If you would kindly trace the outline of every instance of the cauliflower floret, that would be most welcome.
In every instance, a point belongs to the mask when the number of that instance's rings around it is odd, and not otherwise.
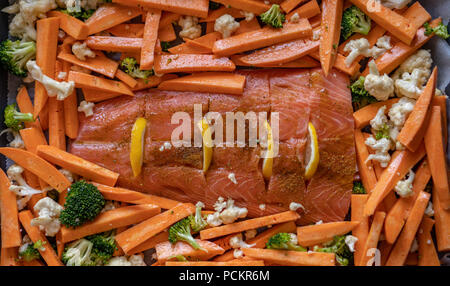
[[[291,16],[290,21],[292,23],[298,23],[300,19],[300,17],[298,13],[297,12],[295,13]]]
[[[384,6],[391,9],[401,9],[407,6],[411,1],[412,0],[382,0],[381,2],[383,5]]]
[[[33,25],[25,21],[23,14],[18,13],[20,14],[15,15],[11,22],[9,26],[9,33],[13,36],[21,39],[24,41],[36,41],[36,30]]]
[[[27,61],[27,68],[32,77],[37,81],[39,81],[45,88],[47,92],[50,97],[56,96],[58,100],[63,100],[73,93],[76,84],[72,81],[66,82],[59,82],[43,74],[41,68],[37,65],[35,61]]]
[[[224,208],[225,209],[227,204],[223,197],[219,197],[218,199],[213,206],[215,211],[217,212],[221,212]]]
[[[64,175],[69,181],[71,183],[75,182],[77,176],[73,173],[65,169],[59,169],[58,171]]]
[[[21,210],[25,207],[27,202],[30,200],[33,195],[42,193],[42,191],[34,189],[27,184],[25,180],[22,176],[24,169],[17,165],[11,165],[7,171],[7,175],[9,179],[12,183],[9,190],[15,193],[19,198],[17,200],[18,209]]]
[[[112,210],[116,209],[116,206],[115,206],[113,201],[108,201],[110,200],[106,201],[105,205],[101,211],[101,213],[102,213]]]
[[[431,201],[430,200],[425,211],[425,213],[426,215],[431,217],[434,216],[434,212],[433,205]]]
[[[386,106],[382,106],[382,107],[378,109],[376,116],[370,121],[370,126],[371,124],[372,129],[377,130],[381,130],[388,122],[388,120],[385,114]]]
[[[38,213],[38,217],[32,219],[31,224],[33,226],[38,226],[41,231],[45,231],[45,235],[53,237],[60,229],[60,222],[59,218],[60,214],[63,209],[64,208],[53,200],[52,198],[46,197],[40,200],[35,204],[34,209]]]
[[[294,202],[291,202],[289,206],[289,209],[292,211],[296,211],[301,208],[301,209],[305,210],[304,206],[302,204]]]
[[[389,36],[383,36],[377,39],[376,46],[379,48],[383,49],[388,50],[392,49],[392,46],[390,42],[391,41],[391,37]]]
[[[245,11],[240,11],[240,14],[244,16],[245,17],[245,21],[249,22],[254,19],[254,15],[255,17],[254,13]]]
[[[240,233],[235,236],[231,237],[229,241],[230,246],[234,249],[243,248],[250,248],[256,245],[254,244],[248,244],[244,241],[241,233]]]
[[[183,16],[185,17],[181,17],[177,24],[182,27],[182,29],[179,34],[182,38],[194,39],[200,37],[201,35],[201,27],[198,23],[198,18],[196,17],[188,16]]]
[[[355,250],[355,244],[358,240],[358,238],[354,236],[350,235],[347,235],[345,238],[345,242],[351,252],[354,252]]]
[[[0,136],[1,136],[6,133],[7,135],[7,140],[9,141],[8,146],[14,148],[24,149],[25,147],[24,143],[21,136],[19,132],[15,131],[10,128],[7,128],[0,132]]]
[[[236,177],[234,173],[230,173],[228,176],[228,179],[234,183],[234,184],[238,184],[237,179],[236,181]]]
[[[18,2],[15,2],[15,3],[2,9],[1,12],[3,12],[9,14],[16,14],[20,12],[20,7]]]
[[[82,7],[83,8],[87,10],[93,9],[97,9],[98,4],[103,2],[105,1],[91,0],[56,0],[58,6],[62,8],[66,8],[69,12],[81,12]]]
[[[388,113],[390,120],[394,125],[396,127],[397,127],[400,131],[403,126],[408,116],[412,111],[414,108],[415,104],[415,100],[406,97],[402,97],[397,103],[393,104]]]
[[[216,227],[221,225],[222,223],[221,219],[220,218],[220,213],[218,212],[214,212],[216,213],[210,214],[208,215],[206,220],[209,226]]]
[[[414,54],[407,58],[399,67],[394,73],[392,77],[394,80],[400,78],[405,73],[411,74],[416,69],[420,69],[428,71],[427,79],[431,73],[431,69],[432,63],[431,53],[427,50],[421,49]]]
[[[95,104],[91,102],[83,101],[82,101],[79,106],[78,108],[78,112],[84,112],[86,117],[92,116],[94,114],[93,110],[95,106]]]
[[[411,169],[409,172],[409,174],[407,179],[401,180],[396,184],[395,188],[394,188],[397,194],[401,197],[407,197],[412,195],[413,193],[413,184],[412,184],[414,180],[415,174]]]
[[[228,14],[225,14],[220,17],[216,19],[214,26],[214,31],[218,31],[222,34],[223,38],[227,38],[231,36],[240,26],[240,23],[236,21],[235,20],[232,16]]]
[[[413,99],[417,99],[420,95],[424,89],[424,85],[429,77],[429,71],[422,69],[414,69],[412,73],[410,74],[406,72],[402,74],[401,78],[395,80],[395,93],[400,97],[405,96],[403,97],[408,97]]]
[[[378,101],[385,101],[394,94],[394,81],[386,74],[380,76],[375,63],[373,60],[369,62],[370,74],[366,76],[364,83],[364,88],[368,91],[370,95],[374,96]]]
[[[354,40],[349,41],[344,48],[344,51],[349,53],[345,60],[345,62],[348,67],[361,55],[367,57],[371,57],[375,58],[375,59],[388,50],[392,48],[390,44],[390,36],[383,36],[378,39],[376,44],[371,49],[369,41],[365,38],[361,38]]]
[[[96,56],[96,55],[89,47],[88,48],[86,43],[83,43],[77,42],[72,45],[72,51],[75,56],[79,59],[83,61],[85,61],[87,56],[88,57],[91,58],[95,58]]]
[[[230,199],[227,202],[227,206],[225,210],[223,210],[220,214],[220,218],[224,224],[228,224],[232,223],[238,219],[239,218],[244,218],[246,217],[248,212],[247,208],[241,208],[234,205],[234,200]]]
[[[144,261],[141,255],[133,255],[128,258],[125,256],[117,256],[110,259],[105,265],[106,266],[147,266]]]
[[[234,258],[239,259],[245,256],[244,255],[244,254],[242,250],[240,249],[234,249],[233,254]]]
[[[390,154],[387,152],[390,150],[391,146],[391,142],[389,139],[385,138],[381,138],[380,140],[376,140],[373,136],[371,136],[366,139],[365,144],[371,148],[377,153],[373,154],[370,154],[367,159],[366,164],[369,160],[373,160],[378,161],[383,168],[387,167],[388,164],[391,158]]]

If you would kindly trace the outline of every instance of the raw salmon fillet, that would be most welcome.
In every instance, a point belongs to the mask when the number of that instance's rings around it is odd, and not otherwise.
[[[137,93],[134,97],[124,96],[96,104],[94,116],[87,118],[80,114],[80,131],[77,139],[72,142],[70,152],[119,173],[119,186],[166,197],[184,202],[202,201],[210,210],[219,197],[232,198],[238,206],[248,208],[250,218],[286,211],[291,202],[301,203],[305,209],[299,209],[302,224],[310,224],[321,220],[326,222],[343,220],[348,212],[355,168],[355,155],[353,135],[353,120],[348,78],[334,69],[326,79],[319,69],[301,69],[297,70],[277,70],[237,71],[246,77],[246,86],[242,96],[224,94],[162,91],[154,89]],[[203,115],[209,112],[222,115],[224,120],[224,142],[226,138],[226,112],[262,112],[279,114],[279,151],[273,162],[273,174],[269,180],[265,180],[262,175],[261,148],[250,145],[247,136],[244,142],[237,142],[237,131],[229,142],[244,145],[240,147],[214,146],[212,162],[207,172],[203,172],[202,148],[198,146],[174,148],[171,144],[171,134],[181,123],[172,124],[172,115],[176,112],[185,111],[190,119],[189,125],[194,126],[194,104],[201,108]],[[143,169],[139,177],[134,177],[130,166],[129,151],[131,129],[136,118],[141,116],[149,120],[145,136]],[[320,157],[319,168],[311,180],[304,180],[305,164],[304,160],[307,141],[307,125],[311,120],[318,132]],[[246,120],[245,127],[246,133],[251,127]]]

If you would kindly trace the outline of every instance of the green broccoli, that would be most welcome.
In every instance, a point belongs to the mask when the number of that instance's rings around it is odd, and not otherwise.
[[[35,42],[31,41],[27,42],[22,42],[18,40],[16,41],[6,40],[0,43],[0,61],[5,68],[14,75],[22,77],[26,77],[28,73],[27,70],[26,65],[28,61],[34,59],[36,55],[36,46]]]
[[[81,8],[81,10],[77,12],[77,11],[70,12],[66,9],[59,10],[62,12],[78,19],[84,21],[88,19],[92,16],[95,11],[95,9],[85,9]]]
[[[135,58],[130,57],[126,57],[128,58],[123,59],[120,65],[123,71],[125,72],[134,78],[146,79],[150,76],[154,75],[154,74],[153,70],[140,70],[140,69],[137,62]]]
[[[383,138],[390,139],[390,129],[388,125],[386,124],[384,124],[381,129],[376,131],[375,138],[377,140],[379,140]]]
[[[177,242],[178,241],[184,241],[188,243],[195,249],[202,249],[200,245],[198,243],[193,237],[191,233],[191,219],[187,218],[186,218],[171,226],[169,230],[169,235],[168,239],[172,244]]]
[[[336,257],[336,261],[342,266],[348,266],[352,264],[353,264],[353,254],[350,250],[345,241],[346,235],[341,235],[343,236],[335,236],[332,241],[323,244],[324,247],[320,248],[316,246],[315,248],[314,246],[314,251],[319,252],[335,253]]]
[[[294,239],[295,234],[285,233],[278,233],[276,234],[270,238],[266,244],[266,248],[271,249],[277,249],[288,250],[301,251],[303,252],[307,250],[301,246],[297,245],[296,236]]]
[[[216,10],[220,8],[221,4],[213,1],[209,1],[209,10]]]
[[[111,258],[113,254],[117,249],[114,237],[114,231],[110,231],[102,234],[97,234],[86,237],[85,239],[89,240],[93,245],[92,251],[91,260],[95,262],[95,264],[104,264],[108,262]]]
[[[93,247],[93,243],[88,240],[84,239],[80,239],[66,246],[64,252],[62,256],[62,261],[65,265],[70,266],[95,266],[96,264],[91,259],[92,251]]]
[[[366,191],[363,185],[360,181],[355,181],[354,183],[353,181],[353,186],[352,193],[355,194],[366,194]]]
[[[350,88],[351,93],[352,97],[352,103],[355,110],[357,110],[367,105],[372,103],[377,102],[376,98],[370,95],[366,89],[365,90],[364,85],[365,77],[361,76],[360,75],[359,79],[352,83],[349,88]]]
[[[371,28],[371,21],[369,17],[365,14],[357,7],[353,5],[345,10],[343,13],[341,25],[341,35],[344,40],[348,39],[353,33],[359,33],[364,35],[368,34]]]
[[[275,4],[273,4],[269,10],[265,12],[260,15],[260,18],[262,22],[275,28],[282,28],[285,21],[285,16],[282,11],[279,5]]]
[[[34,244],[30,243],[29,243],[25,249],[21,250],[19,250],[19,257],[23,260],[29,262],[33,260],[41,258],[40,257],[39,249],[43,246],[41,246],[42,242],[39,244],[40,241],[39,241]]]
[[[201,212],[202,208],[203,207],[197,204],[195,216],[194,215],[190,215],[189,218],[190,222],[190,226],[193,232],[195,233],[200,231],[206,227],[207,226],[207,222],[206,221],[203,217]]]
[[[11,104],[6,107],[4,111],[4,122],[7,127],[17,132],[24,128],[24,122],[31,122],[35,121],[33,117],[33,114],[29,113],[22,113],[16,110],[16,104]]]
[[[60,220],[62,224],[68,227],[76,227],[81,225],[88,221],[91,221],[96,218],[103,208],[105,204],[105,199],[97,188],[97,187],[82,180],[74,183],[71,186],[66,197],[66,201],[64,205],[64,209],[60,215]]]
[[[433,29],[427,21],[424,25],[425,31],[425,35],[428,36],[434,33],[436,35],[446,40],[446,38],[447,40],[450,36],[448,32],[447,26],[445,26],[442,22],[436,27],[434,28]]]

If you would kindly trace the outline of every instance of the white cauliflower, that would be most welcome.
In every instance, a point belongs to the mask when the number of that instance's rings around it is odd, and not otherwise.
[[[392,122],[394,126],[401,130],[408,116],[412,111],[414,108],[415,104],[415,100],[406,97],[402,97],[397,103],[393,104],[388,113],[390,121]]]
[[[182,27],[182,29],[179,34],[182,38],[194,39],[200,37],[201,35],[201,27],[198,23],[198,19],[197,17],[189,16],[184,16],[179,19],[178,24],[178,25]]]
[[[79,59],[83,61],[85,61],[87,56],[88,57],[91,58],[95,58],[96,56],[96,55],[89,47],[88,48],[86,43],[83,43],[77,42],[72,45],[72,51],[75,56]]]
[[[378,101],[385,101],[394,94],[394,81],[386,74],[380,77],[378,70],[374,61],[373,60],[369,62],[370,74],[366,76],[364,83],[364,88],[368,91],[370,95],[374,96]]]
[[[210,214],[208,215],[206,220],[209,226],[214,227],[220,226],[222,223],[221,219],[220,218],[220,213],[218,212],[214,212],[216,213]]]
[[[77,177],[77,175],[73,173],[72,172],[65,169],[59,169],[58,171],[64,175],[69,181],[71,183],[75,182],[75,181]]]
[[[395,189],[396,193],[401,197],[408,197],[412,195],[413,193],[413,182],[415,177],[415,173],[411,170],[410,170],[407,178],[398,182],[397,183],[394,189]]]
[[[101,209],[101,213],[102,213],[112,210],[116,209],[116,207],[113,201],[107,200],[102,210]]]
[[[236,177],[234,173],[230,173],[228,176],[228,179],[234,183],[234,184],[238,184],[237,179],[236,181]]]
[[[376,46],[379,48],[383,49],[388,50],[392,49],[392,46],[390,42],[391,41],[391,37],[386,35],[379,38],[378,39],[376,43]]]
[[[141,255],[133,255],[128,258],[125,256],[117,256],[110,259],[105,265],[106,266],[147,266],[144,261]]]
[[[249,22],[254,19],[254,15],[255,17],[254,13],[245,11],[240,11],[240,14],[244,16],[245,17],[245,21]],[[297,15],[298,17],[298,14]]]
[[[417,99],[421,94],[423,90],[427,80],[429,76],[429,71],[422,69],[414,69],[412,73],[410,74],[406,72],[401,75],[401,78],[395,80],[395,93],[400,97],[408,97],[413,99]]]
[[[41,68],[37,65],[35,61],[27,61],[27,68],[29,72],[34,79],[42,84],[45,88],[47,92],[48,96],[52,97],[56,96],[58,100],[62,101],[63,100],[73,93],[76,84],[72,81],[68,82],[60,82],[53,79],[43,74]]]
[[[345,238],[345,242],[351,252],[354,252],[355,250],[355,244],[358,240],[358,238],[354,236],[350,235],[347,235]]]
[[[91,102],[88,102],[83,100],[80,104],[78,108],[78,112],[84,112],[86,117],[92,116],[94,114],[93,110],[95,106],[95,104]]]
[[[7,171],[7,175],[11,183],[9,190],[13,192],[20,197],[17,201],[18,209],[21,210],[25,207],[27,202],[30,200],[33,195],[42,193],[42,191],[34,189],[28,185],[22,175],[24,169],[17,165],[11,165]]]
[[[378,39],[376,43],[371,49],[369,41],[365,38],[361,38],[354,40],[349,41],[344,48],[344,51],[349,53],[345,60],[345,62],[348,67],[361,55],[367,57],[371,57],[375,59],[388,50],[392,48],[390,41],[390,36],[383,36]]]
[[[434,212],[433,205],[431,201],[430,200],[425,211],[425,213],[426,215],[431,217],[434,216]]]
[[[386,108],[386,106],[383,106],[379,108],[376,115],[370,122],[372,129],[377,130],[381,130],[388,122],[388,120],[385,114]]]
[[[60,214],[63,209],[63,207],[57,203],[52,199],[48,197],[45,197],[40,200],[34,205],[34,210],[38,213],[38,217],[32,219],[31,224],[33,226],[38,226],[41,231],[45,231],[45,235],[51,237],[55,236],[58,231],[59,231],[61,226],[59,218]]]
[[[216,19],[214,26],[214,31],[218,31],[222,34],[223,38],[227,38],[231,36],[240,26],[240,23],[236,21],[235,20],[232,16],[228,14],[225,14],[220,17]]]
[[[1,136],[6,133],[8,141],[9,141],[8,146],[14,148],[24,149],[25,147],[24,143],[20,134],[20,133],[10,128],[7,128],[0,132],[0,136]]]
[[[367,159],[366,163],[371,160],[373,160],[378,161],[383,168],[387,167],[388,164],[391,158],[391,157],[388,151],[391,149],[391,142],[390,140],[386,138],[382,138],[378,140],[377,140],[372,136],[371,136],[366,139],[365,144],[371,148],[375,151],[375,154],[370,154]]]
[[[102,3],[105,1],[91,0],[56,0],[58,6],[62,8],[66,8],[69,12],[81,12],[81,8],[89,10],[92,9],[97,9],[98,4]]]
[[[289,209],[292,211],[296,211],[301,208],[301,209],[305,210],[304,206],[302,204],[294,202],[291,202],[289,206]]]
[[[207,221],[208,225],[213,226],[218,226],[222,224],[229,224],[235,222],[239,218],[246,218],[248,211],[246,208],[241,208],[234,205],[234,200],[230,199],[225,202],[224,198],[219,197],[217,202],[213,205],[216,212],[207,216]]]
[[[229,242],[230,246],[234,249],[243,248],[250,248],[256,245],[254,244],[248,244],[244,241],[241,233],[238,234],[230,238]]]
[[[383,5],[384,6],[391,9],[401,9],[407,6],[411,1],[412,0],[381,0],[381,2]]]
[[[427,78],[431,73],[431,67],[433,62],[431,57],[431,53],[427,50],[421,49],[414,54],[407,58],[399,67],[394,73],[392,77],[395,80],[400,78],[405,73],[411,74],[416,69],[421,69],[429,72]]]

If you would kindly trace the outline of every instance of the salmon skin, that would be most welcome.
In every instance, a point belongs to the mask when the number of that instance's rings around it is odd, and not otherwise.
[[[124,96],[112,99],[96,104],[94,115],[87,118],[80,114],[80,129],[78,138],[71,143],[70,152],[119,173],[118,185],[124,187],[185,202],[203,201],[210,210],[219,197],[234,199],[236,205],[247,208],[251,218],[285,211],[291,202],[301,203],[305,208],[297,210],[301,213],[300,223],[308,224],[320,221],[327,222],[343,220],[349,209],[353,178],[355,173],[355,155],[351,98],[348,77],[334,69],[326,78],[320,69],[268,70],[237,71],[246,76],[246,87],[242,96],[221,94],[163,91],[152,89],[138,93],[134,97]],[[273,172],[270,180],[265,180],[262,175],[261,147],[235,147],[222,146],[214,147],[211,165],[205,174],[202,170],[202,147],[176,147],[170,145],[172,131],[179,125],[170,123],[174,112],[183,111],[193,118],[195,103],[204,113],[215,112],[224,116],[228,112],[277,112],[279,116],[279,151],[273,162]],[[131,130],[137,117],[146,117],[148,124],[145,140],[143,169],[139,177],[134,177],[130,165],[129,154]],[[319,141],[320,162],[316,174],[308,181],[304,180],[305,164],[304,160],[307,138],[307,122],[312,122],[317,130]]]

